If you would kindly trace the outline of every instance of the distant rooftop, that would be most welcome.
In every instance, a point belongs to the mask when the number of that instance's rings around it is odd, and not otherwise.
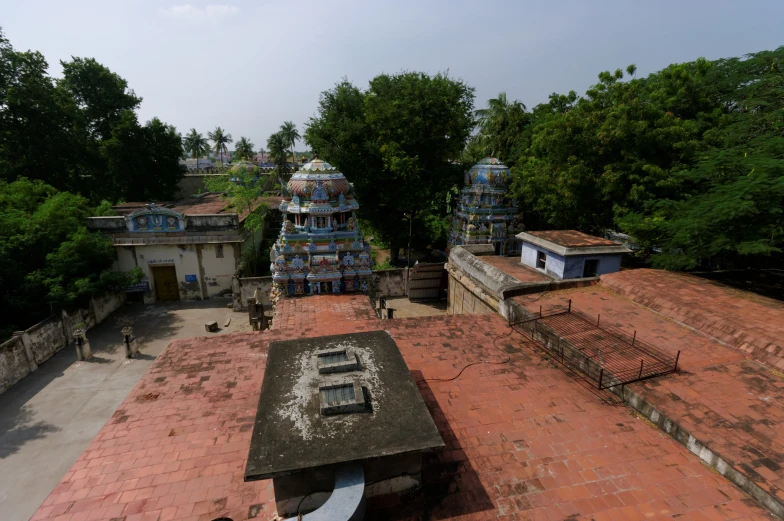
[[[614,246],[620,244],[613,241],[590,235],[574,230],[549,230],[545,231],[530,231],[526,233],[554,243],[564,247],[580,247],[603,246]]]
[[[238,213],[234,208],[230,207],[228,203],[221,194],[215,193],[209,193],[202,196],[188,198],[173,202],[155,202],[156,206],[170,209],[182,214],[191,215],[204,215]],[[113,206],[112,209],[120,215],[127,215],[137,210],[145,208],[151,202],[125,202]],[[265,196],[258,199],[259,204],[265,204],[272,208],[277,208],[283,199],[282,197],[272,196]],[[240,212],[240,216],[244,217],[244,213]]]
[[[606,239],[589,235],[575,230],[549,230],[547,231],[536,231],[522,232],[516,235],[516,238],[525,242],[536,245],[553,252],[564,256],[590,254],[618,254],[632,252],[627,247],[620,243]]]

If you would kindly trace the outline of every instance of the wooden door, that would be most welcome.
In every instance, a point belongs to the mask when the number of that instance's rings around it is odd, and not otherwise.
[[[179,293],[175,267],[173,266],[158,266],[152,268],[155,289],[157,300],[162,301],[175,301],[179,300]]]

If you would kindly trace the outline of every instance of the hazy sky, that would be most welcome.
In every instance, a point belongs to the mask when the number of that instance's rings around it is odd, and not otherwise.
[[[345,77],[361,87],[380,72],[395,73],[402,70],[445,71],[475,87],[478,107],[502,91],[532,107],[552,93],[573,89],[582,94],[601,71],[636,63],[639,74],[648,74],[674,62],[735,56],[784,45],[784,0],[709,1],[604,0],[582,1],[386,1],[269,1],[217,0],[213,3],[196,1],[38,0],[3,0],[0,4],[0,25],[17,50],[39,49],[49,61],[52,74],[60,75],[59,60],[72,56],[93,57],[123,77],[143,100],[140,113],[142,122],[156,115],[185,133],[193,126],[203,134],[220,124],[236,138],[249,136],[258,149],[284,120],[293,120],[301,129],[316,109],[319,93]]]

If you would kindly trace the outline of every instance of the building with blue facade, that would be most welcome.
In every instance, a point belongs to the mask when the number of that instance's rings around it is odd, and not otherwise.
[[[620,271],[622,254],[632,252],[627,247],[619,243],[572,230],[543,231],[522,232],[516,236],[522,243],[521,263],[535,269],[555,279],[570,279],[597,276]]]

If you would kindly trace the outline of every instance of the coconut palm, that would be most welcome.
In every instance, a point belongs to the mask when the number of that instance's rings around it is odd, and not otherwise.
[[[288,152],[287,150],[288,142],[285,137],[281,132],[276,132],[270,136],[267,142],[267,146],[269,150],[270,158],[276,169],[279,180],[284,175],[289,173]]]
[[[209,139],[213,141],[216,155],[220,155],[222,165],[224,165],[224,157],[228,152],[227,144],[232,143],[233,141],[231,134],[226,133],[221,127],[216,127],[215,131],[208,133]]]
[[[188,134],[182,139],[183,143],[183,147],[191,156],[196,158],[196,166],[199,170],[199,158],[209,152],[210,148],[208,139],[203,137],[202,134],[197,132],[195,128],[192,128]]]
[[[506,93],[502,92],[495,98],[488,100],[487,108],[475,110],[475,115],[479,129],[478,140],[485,148],[487,153],[493,155],[504,156],[511,152],[508,136],[511,133],[519,133],[520,127],[525,125],[528,119],[526,112],[526,106],[521,102],[517,100],[510,102],[507,97]],[[509,160],[509,157],[500,157],[504,160]]]
[[[255,145],[245,137],[241,137],[237,143],[235,149],[235,154],[237,158],[242,159],[248,160],[252,159],[254,153],[253,149]]]
[[[286,121],[281,125],[280,132],[285,142],[290,148],[295,171],[297,167],[297,159],[294,150],[295,144],[301,137],[294,123],[290,121]]]

